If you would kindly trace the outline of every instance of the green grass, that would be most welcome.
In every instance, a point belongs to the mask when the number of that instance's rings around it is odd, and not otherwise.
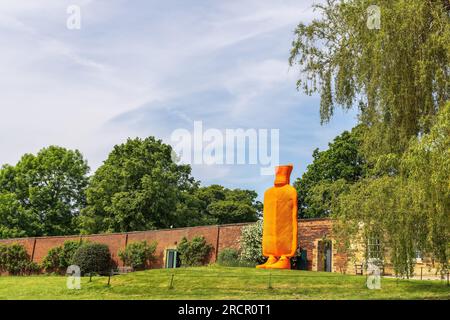
[[[237,268],[229,267],[209,266],[207,267],[171,269],[156,269],[115,276],[111,280],[111,286],[107,286],[108,277],[93,277],[90,283],[88,277],[83,277],[81,290],[67,290],[66,285],[66,277],[60,276],[35,276],[13,277],[4,276],[0,277],[0,299],[450,299],[450,288],[442,281],[399,280],[383,277],[381,290],[370,290],[365,287],[365,276],[344,275],[333,273],[300,271],[294,270],[263,270],[251,268]],[[169,288],[172,275],[174,275],[173,288]],[[270,277],[272,289],[268,288]]]

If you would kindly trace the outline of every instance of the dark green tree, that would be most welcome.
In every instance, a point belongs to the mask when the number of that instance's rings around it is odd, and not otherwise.
[[[85,203],[85,189],[88,183],[87,175],[89,168],[78,149],[74,151],[55,146],[51,146],[40,150],[36,155],[25,154],[15,166],[5,165],[0,170],[0,238],[23,236],[61,235],[78,233],[77,217]]]
[[[196,192],[195,195],[200,201],[202,216],[206,224],[220,224],[244,222],[252,222],[257,220],[262,210],[262,204],[256,200],[257,196],[256,191],[237,189],[229,189],[219,185],[211,185],[211,186],[199,188]]]
[[[191,204],[186,194],[192,191],[198,184],[190,174],[191,170],[190,165],[178,165],[172,161],[172,148],[153,137],[144,138],[128,139],[126,143],[115,146],[105,162],[95,173],[87,190],[87,207],[82,211],[81,222],[83,231],[88,233],[109,232],[119,232],[165,228],[178,225],[178,213],[183,212],[182,207],[188,208]]]
[[[363,175],[365,171],[365,162],[359,150],[363,128],[362,125],[354,128],[351,132],[345,131],[331,142],[328,149],[323,151],[315,149],[313,153],[313,162],[307,168],[304,174],[294,182],[294,187],[297,189],[298,195],[299,218],[311,218],[328,216],[330,214],[329,209],[329,202],[333,196],[339,194],[340,187],[345,187],[345,183],[352,183],[360,179]],[[333,184],[338,181],[338,184]]]

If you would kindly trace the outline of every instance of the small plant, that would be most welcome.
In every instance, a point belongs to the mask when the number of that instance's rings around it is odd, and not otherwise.
[[[119,251],[118,255],[121,259],[125,265],[130,266],[134,269],[144,269],[149,266],[149,264],[155,260],[154,254],[156,250],[157,245],[156,241],[149,244],[145,241],[141,241],[128,244],[124,250]]]
[[[42,262],[43,268],[48,272],[56,272],[61,273],[65,272],[68,267],[72,264],[72,260],[74,255],[77,250],[83,243],[79,241],[67,241],[61,246],[55,247],[49,250],[46,256]]]
[[[108,246],[104,244],[96,243],[85,243],[78,248],[75,253],[72,260],[73,264],[79,266],[82,274],[93,273],[104,273],[110,270],[112,264],[110,252]]]
[[[179,253],[182,266],[190,267],[191,266],[199,266],[205,264],[208,257],[212,249],[212,246],[206,242],[205,238],[201,236],[202,237],[196,237],[189,241],[184,236],[176,248]]]
[[[35,263],[31,262],[26,250],[24,246],[15,242],[14,244],[4,245],[0,245],[0,271],[8,273],[14,275],[18,275],[30,273],[35,272],[39,270],[39,266]]]

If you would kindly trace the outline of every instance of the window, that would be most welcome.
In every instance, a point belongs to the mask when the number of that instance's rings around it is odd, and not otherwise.
[[[367,258],[370,259],[377,259],[381,260],[382,258],[381,242],[379,238],[376,236],[372,236],[368,238],[367,249]]]
[[[417,263],[421,263],[423,258],[423,255],[421,251],[420,250],[416,250],[416,254],[415,258]]]

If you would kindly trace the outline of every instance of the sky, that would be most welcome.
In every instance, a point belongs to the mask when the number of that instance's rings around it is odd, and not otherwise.
[[[356,123],[356,111],[337,111],[330,123],[321,126],[319,116],[319,96],[307,96],[296,89],[296,80],[299,76],[299,68],[289,67],[288,60],[294,29],[299,22],[309,23],[318,13],[311,9],[312,1],[239,0],[219,1],[80,0],[0,0],[0,164],[15,164],[24,153],[35,153],[43,147],[54,145],[80,150],[88,161],[92,173],[101,165],[115,144],[122,143],[128,138],[154,136],[170,144],[172,131],[182,128],[192,132],[194,121],[201,121],[205,129],[279,129],[280,163],[294,163],[292,180],[300,176],[310,162],[314,148],[326,149],[328,142],[343,131],[351,129]],[[259,164],[221,165],[193,164],[193,176],[205,185],[217,183],[232,188],[256,189],[261,198],[262,192],[273,184],[273,176],[260,174]],[[79,6],[81,21],[79,29],[67,29],[67,20],[72,16],[66,9],[71,5]]]

